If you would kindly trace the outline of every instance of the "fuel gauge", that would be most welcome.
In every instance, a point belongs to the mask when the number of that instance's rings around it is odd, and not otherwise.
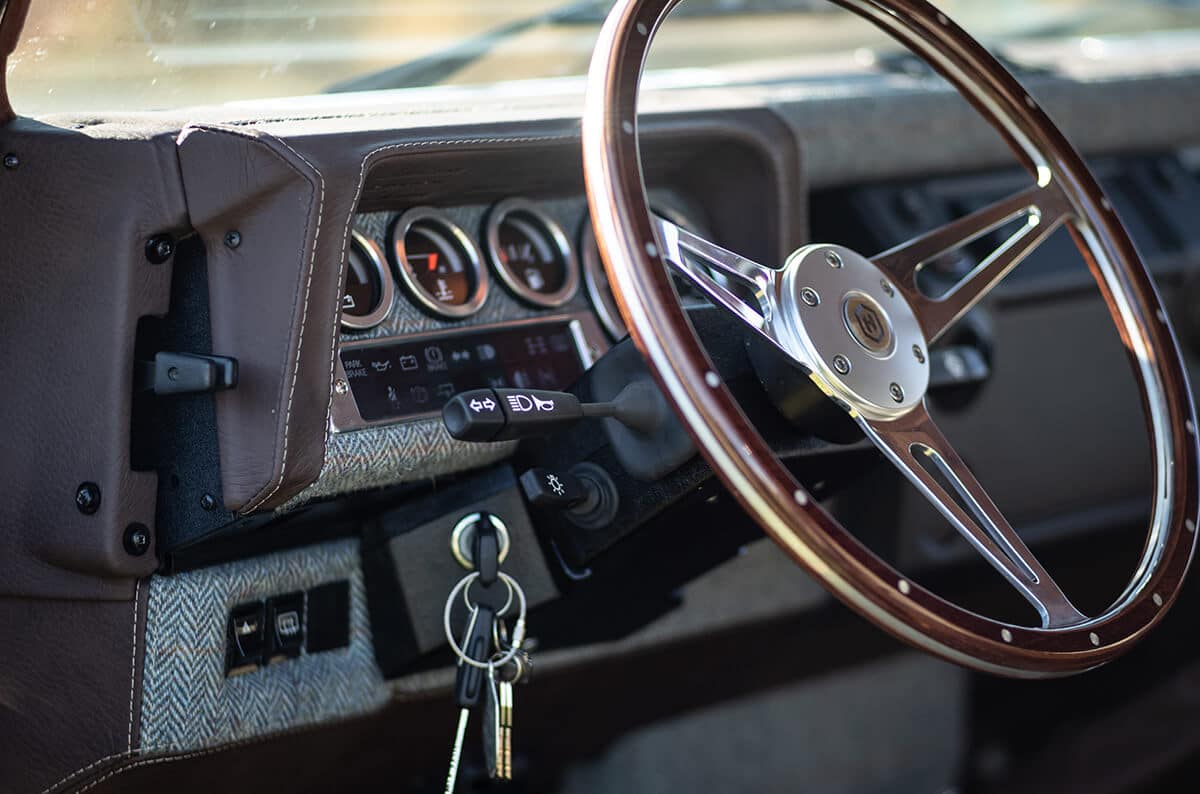
[[[519,298],[537,307],[555,307],[564,304],[576,293],[579,280],[579,266],[568,236],[554,220],[528,200],[511,198],[497,204],[490,212],[485,230],[488,254],[502,281]]]

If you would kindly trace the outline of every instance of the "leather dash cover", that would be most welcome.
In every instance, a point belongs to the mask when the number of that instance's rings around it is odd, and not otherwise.
[[[190,219],[207,249],[213,352],[239,360],[239,382],[235,389],[217,394],[216,402],[222,485],[226,507],[241,514],[281,504],[317,477],[323,461],[324,443],[311,443],[314,435],[323,441],[328,409],[340,266],[345,245],[343,228],[331,220],[323,176],[302,153],[278,138],[243,128],[191,125],[179,134],[179,158]]]

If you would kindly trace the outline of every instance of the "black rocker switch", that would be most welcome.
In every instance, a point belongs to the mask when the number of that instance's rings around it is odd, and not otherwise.
[[[231,611],[228,618],[226,635],[226,675],[235,675],[255,669],[262,661],[266,638],[263,601],[240,604]]]
[[[268,635],[268,643],[267,660],[272,663],[299,656],[304,643],[304,592],[296,592],[285,595],[276,596],[266,600],[266,628]]]
[[[570,473],[543,468],[532,468],[520,476],[520,484],[528,502],[533,505],[548,507],[570,508],[588,499],[588,490],[580,479]]]

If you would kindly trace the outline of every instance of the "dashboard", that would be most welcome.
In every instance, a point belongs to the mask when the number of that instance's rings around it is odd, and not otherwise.
[[[287,511],[334,496],[449,475],[504,460],[515,444],[471,445],[452,441],[440,423],[440,409],[453,394],[477,388],[512,387],[567,389],[626,334],[592,234],[576,146],[553,139],[545,143],[521,141],[483,151],[409,155],[403,171],[387,162],[368,174],[351,225],[330,401],[329,433],[319,478],[282,506]],[[792,141],[776,120],[760,113],[739,113],[693,120],[681,136],[674,121],[647,124],[645,146],[655,159],[647,174],[653,210],[675,223],[766,259],[778,259],[803,236]],[[212,517],[189,512],[172,522],[179,544],[186,544],[212,530]],[[703,296],[686,282],[676,278],[677,292],[686,306],[704,305]]]

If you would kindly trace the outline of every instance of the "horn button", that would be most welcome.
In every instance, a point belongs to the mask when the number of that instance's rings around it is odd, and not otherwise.
[[[913,309],[884,273],[862,255],[841,246],[809,245],[794,252],[785,263],[781,293],[780,332],[805,360],[811,362],[813,378],[837,399],[870,418],[886,419],[901,415],[920,402],[928,386],[929,374],[927,345]]]
[[[893,352],[895,338],[891,326],[891,322],[886,312],[870,297],[860,292],[855,291],[847,294],[843,302],[843,316],[847,329],[856,342],[872,355],[885,357]]]

